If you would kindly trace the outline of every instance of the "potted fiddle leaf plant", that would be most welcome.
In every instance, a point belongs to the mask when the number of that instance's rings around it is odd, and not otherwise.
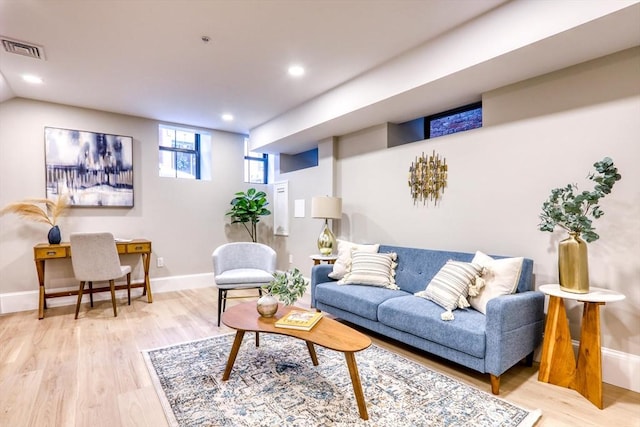
[[[602,160],[594,163],[595,173],[589,173],[588,178],[595,183],[593,190],[579,192],[577,184],[568,184],[564,187],[552,189],[550,197],[543,204],[540,216],[541,221],[537,228],[542,231],[553,232],[557,226],[569,232],[569,237],[559,243],[558,260],[560,286],[562,290],[577,293],[587,293],[589,288],[587,248],[587,243],[598,240],[600,236],[596,233],[592,222],[605,214],[599,204],[600,199],[611,193],[613,185],[622,178],[611,158],[606,157]]]
[[[256,190],[255,188],[250,188],[245,192],[237,192],[230,203],[232,207],[225,215],[230,216],[233,224],[240,223],[243,225],[250,235],[252,242],[257,242],[257,226],[261,217],[272,214],[266,207],[268,204],[266,192]]]
[[[65,195],[59,195],[56,200],[44,199],[39,198],[35,199],[27,199],[20,201],[11,203],[6,206],[0,211],[0,216],[8,213],[12,213],[31,221],[48,224],[50,227],[48,234],[48,240],[50,244],[59,244],[61,241],[61,233],[57,221],[60,215],[62,215],[68,206],[68,197]]]

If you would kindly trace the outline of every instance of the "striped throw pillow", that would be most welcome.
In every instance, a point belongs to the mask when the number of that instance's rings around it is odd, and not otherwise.
[[[392,289],[400,289],[395,283],[395,269],[397,265],[396,261],[397,257],[396,253],[371,253],[359,251],[354,251],[352,254],[350,269],[338,283],[342,285],[349,284],[367,285]]]
[[[459,308],[463,308],[470,307],[467,298],[470,285],[475,282],[476,278],[482,276],[483,267],[478,264],[463,262],[449,260],[439,271],[427,286],[425,290],[417,293],[414,295],[431,300],[449,311]]]

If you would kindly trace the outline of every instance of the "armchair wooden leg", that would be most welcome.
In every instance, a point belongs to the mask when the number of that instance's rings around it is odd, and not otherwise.
[[[493,395],[499,395],[500,381],[500,376],[496,376],[492,374],[490,374],[491,386],[491,390]]]
[[[114,317],[117,317],[117,311],[115,295],[115,281],[113,280],[109,280],[111,296],[112,303],[113,307]]]
[[[127,276],[127,287],[128,301],[128,305],[131,305],[131,273],[128,273]]]
[[[77,319],[78,318],[79,310],[82,298],[84,286],[86,282],[82,281],[79,287],[77,301],[75,313],[75,319]]]
[[[90,296],[90,307],[94,308],[93,295],[93,285],[92,287],[93,282],[91,281],[88,282],[89,286]]]

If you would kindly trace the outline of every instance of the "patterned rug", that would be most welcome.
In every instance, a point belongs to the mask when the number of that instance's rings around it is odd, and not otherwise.
[[[254,334],[246,333],[228,382],[221,380],[234,335],[230,334],[143,352],[156,389],[164,407],[168,422],[173,426],[389,426],[532,426],[540,416],[540,411],[528,411],[435,371],[375,345],[355,354],[369,415],[369,421],[362,420],[359,415],[345,359],[343,354],[316,346],[319,366],[313,366],[307,348],[302,340],[267,333],[260,336],[260,347],[255,347]]]

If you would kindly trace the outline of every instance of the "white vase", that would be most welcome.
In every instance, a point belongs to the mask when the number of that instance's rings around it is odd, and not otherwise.
[[[272,295],[269,293],[262,296],[258,299],[256,308],[259,314],[263,317],[273,317],[278,309],[278,300]]]

